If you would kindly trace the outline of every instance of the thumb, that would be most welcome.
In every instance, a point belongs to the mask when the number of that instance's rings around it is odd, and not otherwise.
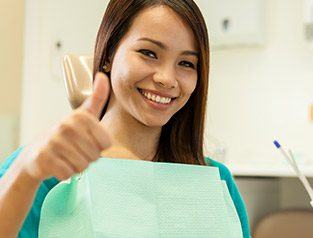
[[[93,88],[93,93],[85,100],[81,106],[81,108],[86,110],[98,118],[99,118],[104,106],[106,103],[109,95],[110,89],[109,79],[108,78],[104,73],[98,72],[95,77]]]

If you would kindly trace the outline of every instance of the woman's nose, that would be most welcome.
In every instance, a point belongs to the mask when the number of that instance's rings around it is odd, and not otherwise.
[[[154,78],[154,82],[161,86],[162,87],[170,89],[178,87],[178,82],[176,78],[175,71],[174,69],[167,69],[165,70],[161,70],[155,73]]]

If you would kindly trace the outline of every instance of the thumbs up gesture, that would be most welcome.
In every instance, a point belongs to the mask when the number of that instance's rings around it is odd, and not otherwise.
[[[102,112],[103,108],[107,101],[109,95],[110,87],[109,81],[108,77],[104,74],[100,72],[98,72],[95,77],[94,85],[94,89],[92,95],[86,99],[84,103],[81,105],[80,109],[86,110],[87,111],[93,115],[98,118]]]
[[[109,136],[103,125],[101,125],[98,119],[108,99],[110,88],[109,81],[106,75],[102,73],[97,73],[94,84],[94,89],[92,95],[86,99],[82,105],[78,109],[74,110],[71,114],[39,139],[25,148],[21,155],[16,161],[21,169],[29,175],[34,180],[40,182],[48,178],[53,176],[60,180],[65,180],[69,178],[74,174],[83,172],[89,165],[100,157],[101,152],[110,146],[111,141]]]

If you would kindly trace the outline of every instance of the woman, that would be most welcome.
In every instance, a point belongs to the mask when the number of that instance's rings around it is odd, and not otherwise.
[[[208,87],[209,53],[208,36],[204,20],[196,4],[191,0],[111,0],[107,8],[98,33],[94,56],[94,92],[79,108],[43,136],[24,148],[20,148],[7,159],[0,172],[0,205],[0,237],[37,237],[41,206],[46,195],[59,181],[67,179],[76,173],[84,171],[89,165],[100,157],[112,158],[116,157],[128,159],[216,166],[220,170],[221,179],[225,180],[234,203],[241,222],[244,237],[249,237],[249,227],[244,204],[231,175],[226,167],[204,156],[203,151],[204,118]]]

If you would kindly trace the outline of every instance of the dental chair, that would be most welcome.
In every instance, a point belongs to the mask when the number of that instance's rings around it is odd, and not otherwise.
[[[291,210],[286,210],[273,213],[268,215],[261,219],[261,221],[257,224],[252,237],[255,238],[313,238],[313,211],[310,209],[293,209]]]
[[[64,57],[63,64],[63,70],[65,86],[68,99],[72,108],[74,109],[78,108],[87,97],[92,94],[93,72],[93,56],[78,56],[73,54],[69,54]]]

